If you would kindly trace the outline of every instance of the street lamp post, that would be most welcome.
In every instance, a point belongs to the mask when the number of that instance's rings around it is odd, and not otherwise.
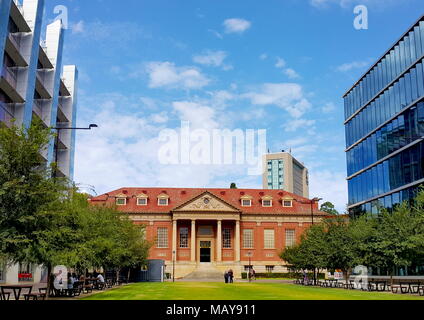
[[[248,281],[251,282],[251,257],[252,253],[250,250],[247,254],[249,259],[248,275]]]
[[[176,254],[175,250],[172,251],[173,255],[173,268],[172,279],[174,283],[175,281],[175,252]]]
[[[58,127],[52,128],[57,131],[56,139],[55,144],[56,144],[55,153],[55,159],[56,167],[53,173],[53,177],[56,178],[57,174],[58,166],[58,148],[60,131],[63,130],[90,130],[93,128],[98,128],[98,125],[96,124],[90,124],[89,127],[85,128],[75,127],[68,127],[70,128],[64,127]]]

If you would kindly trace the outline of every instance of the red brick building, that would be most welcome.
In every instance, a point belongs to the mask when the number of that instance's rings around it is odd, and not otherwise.
[[[222,271],[232,268],[237,277],[249,266],[249,258],[256,272],[287,272],[283,262],[278,256],[282,249],[297,242],[304,230],[311,225],[313,217],[315,223],[325,217],[325,213],[319,211],[317,202],[280,190],[244,189],[153,188],[122,188],[90,199],[93,204],[116,204],[119,210],[127,214],[134,223],[146,225],[146,238],[154,242],[149,258],[165,260],[168,272],[172,272],[172,264],[175,259],[175,277],[183,277],[194,271],[201,265],[208,264]]]

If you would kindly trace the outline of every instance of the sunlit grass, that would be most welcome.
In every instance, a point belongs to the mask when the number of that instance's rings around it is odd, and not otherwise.
[[[356,290],[351,290],[328,288],[312,287],[283,283],[261,283],[257,282],[249,283],[244,282],[240,283],[227,284],[218,282],[165,282],[163,283],[138,283],[112,289],[105,292],[102,292],[83,298],[87,300],[402,300],[419,299],[424,300],[424,297],[401,294],[394,294],[387,292],[367,292]]]

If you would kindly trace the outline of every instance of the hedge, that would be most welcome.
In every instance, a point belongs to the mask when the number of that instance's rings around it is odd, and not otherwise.
[[[255,274],[256,278],[271,278],[269,279],[276,278],[289,278],[291,279],[302,278],[304,274],[300,273],[289,272],[287,273],[257,273]],[[326,278],[324,273],[320,273],[317,275],[317,279],[322,279]],[[247,279],[247,275],[246,271],[241,273],[242,279]],[[313,273],[308,273],[308,276],[311,280],[313,277]]]

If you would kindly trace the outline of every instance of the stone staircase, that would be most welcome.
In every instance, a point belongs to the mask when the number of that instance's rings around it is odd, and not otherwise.
[[[182,279],[182,280],[186,281],[224,281],[224,277],[223,273],[212,264],[210,263],[200,263],[194,271],[183,278]]]

